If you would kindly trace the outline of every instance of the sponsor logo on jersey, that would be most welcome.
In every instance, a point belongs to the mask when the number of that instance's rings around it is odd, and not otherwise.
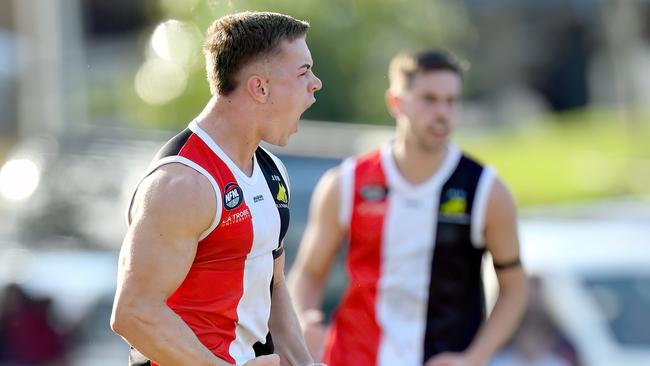
[[[356,211],[359,215],[366,216],[379,216],[384,215],[387,209],[386,201],[380,202],[371,202],[365,201],[359,203],[356,207]]]
[[[467,209],[467,195],[465,191],[461,189],[449,189],[443,193],[443,200],[440,205],[440,209],[439,221],[445,223],[466,225],[470,223],[470,217],[468,213],[466,213]]]
[[[253,197],[254,203],[256,203],[264,200],[264,199],[263,195],[257,195]]]
[[[221,220],[220,226],[224,227],[230,225],[239,223],[245,220],[250,218],[251,216],[250,212],[248,208],[247,208],[243,210],[242,211],[231,214]]]
[[[460,189],[448,189],[443,196],[443,200],[440,205],[440,213],[444,215],[451,216],[462,216],[466,214],[467,206],[467,195],[465,191]]]
[[[360,188],[360,194],[363,200],[369,202],[378,202],[383,200],[386,196],[388,192],[387,188],[384,185],[373,184],[367,185]]]
[[[225,208],[228,210],[236,209],[243,201],[243,192],[239,186],[235,183],[229,183],[225,186],[224,193],[224,197],[223,199]]]
[[[284,185],[280,182],[278,182],[278,192],[276,196],[277,201],[282,202],[280,203],[288,204],[288,196],[287,191]]]

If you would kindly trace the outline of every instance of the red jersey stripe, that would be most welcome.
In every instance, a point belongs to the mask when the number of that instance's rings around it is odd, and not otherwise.
[[[375,365],[381,337],[381,330],[376,317],[377,290],[381,272],[381,256],[383,225],[387,208],[386,190],[387,182],[381,166],[381,154],[377,151],[358,159],[354,172],[354,185],[353,204],[350,228],[350,245],[347,263],[347,269],[349,277],[349,285],[329,331],[326,343],[323,362],[331,366]],[[339,327],[346,331],[338,331]]]

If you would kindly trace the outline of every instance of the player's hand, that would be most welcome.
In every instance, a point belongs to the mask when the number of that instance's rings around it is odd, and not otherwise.
[[[324,316],[322,312],[314,309],[310,309],[301,314],[300,322],[302,327],[303,333],[307,347],[314,361],[318,362],[322,357],[323,350],[326,333],[326,329],[323,324]]]
[[[470,362],[464,354],[460,353],[445,352],[445,353],[440,354],[432,357],[426,362],[424,366],[478,366],[470,363]]]
[[[276,354],[272,354],[270,355],[266,355],[258,357],[255,358],[245,363],[244,366],[280,366],[280,357]]]

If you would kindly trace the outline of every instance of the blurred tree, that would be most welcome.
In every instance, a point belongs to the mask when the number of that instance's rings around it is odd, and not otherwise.
[[[435,46],[448,48],[465,41],[471,36],[470,27],[462,3],[449,0],[397,0],[334,0],[326,2],[314,0],[295,1],[287,0],[243,0],[239,1],[213,0],[190,0],[180,1],[160,0],[161,19],[174,19],[194,24],[203,32],[214,19],[229,13],[246,10],[276,11],[309,21],[312,27],[307,37],[315,63],[315,71],[325,86],[317,95],[318,101],[305,115],[306,119],[352,122],[389,123],[390,119],[384,106],[384,92],[387,86],[386,69],[390,58],[401,49],[416,49]],[[167,128],[183,126],[196,114],[209,97],[202,57],[197,57],[201,60],[187,70],[187,82],[185,90],[177,97],[162,105],[149,105],[131,92],[124,95],[132,101],[136,115],[132,120]],[[200,39],[193,47],[200,50]]]

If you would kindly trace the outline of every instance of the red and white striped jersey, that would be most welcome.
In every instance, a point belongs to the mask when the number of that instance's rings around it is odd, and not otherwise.
[[[467,157],[453,144],[448,144],[448,153],[439,170],[426,181],[417,185],[410,184],[399,173],[393,157],[391,143],[363,157],[347,159],[341,166],[341,197],[339,217],[341,224],[348,228],[349,246],[347,259],[348,287],[340,305],[336,311],[327,338],[323,362],[331,366],[409,366],[422,365],[430,356],[446,351],[461,351],[469,345],[485,316],[481,272],[481,262],[484,251],[483,236],[487,200],[494,177],[493,169],[483,167]]]
[[[241,364],[260,355],[273,353],[273,346],[268,324],[271,306],[271,294],[274,259],[282,253],[281,242],[287,230],[289,219],[289,190],[287,173],[284,166],[277,157],[260,147],[255,152],[253,173],[249,177],[241,171],[206,132],[194,120],[188,128],[173,138],[160,150],[149,169],[147,175],[166,164],[179,163],[187,166],[202,174],[210,181],[215,193],[216,215],[210,228],[200,235],[196,256],[187,276],[179,287],[167,301],[168,306],[185,321],[204,345],[220,358],[231,363]],[[131,365],[156,365],[132,349],[131,354]]]

